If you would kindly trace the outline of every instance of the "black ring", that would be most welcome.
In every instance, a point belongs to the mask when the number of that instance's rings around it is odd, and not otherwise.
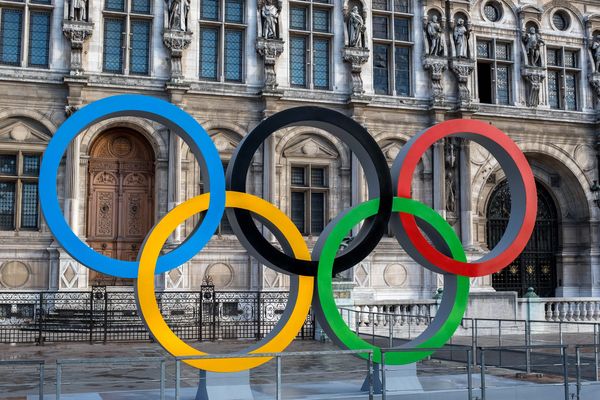
[[[284,128],[294,126],[309,126],[327,131],[343,141],[357,157],[361,163],[368,183],[369,199],[380,198],[379,211],[375,216],[365,220],[361,229],[345,251],[336,257],[333,268],[334,274],[350,269],[368,256],[377,245],[387,230],[392,207],[393,197],[392,183],[388,165],[380,147],[365,128],[352,119],[336,111],[314,106],[304,106],[285,110],[275,114],[263,121],[240,142],[229,164],[226,176],[227,187],[229,191],[245,192],[248,171],[255,153],[263,142],[273,133]],[[264,264],[270,267],[284,272],[308,276],[317,276],[318,260],[307,261],[294,258],[283,253],[273,246],[257,228],[249,211],[237,209],[227,209],[226,213],[233,230],[246,250]]]

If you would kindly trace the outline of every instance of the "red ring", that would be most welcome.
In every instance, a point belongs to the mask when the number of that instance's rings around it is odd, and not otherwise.
[[[405,157],[400,169],[397,189],[398,197],[411,198],[411,190],[413,174],[417,165],[425,151],[437,141],[448,136],[468,133],[482,136],[499,144],[514,161],[520,173],[524,184],[526,201],[524,219],[521,227],[514,240],[502,254],[488,260],[470,263],[457,261],[441,253],[427,241],[418,227],[414,216],[403,213],[400,214],[400,221],[409,239],[418,251],[430,262],[439,268],[450,273],[470,277],[477,277],[489,275],[498,272],[507,266],[518,257],[528,243],[534,228],[537,212],[537,192],[533,174],[524,154],[512,140],[498,128],[481,121],[473,120],[458,119],[444,122],[436,125],[429,129],[414,142]]]

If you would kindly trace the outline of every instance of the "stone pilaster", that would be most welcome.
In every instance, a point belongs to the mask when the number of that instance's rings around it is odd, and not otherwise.
[[[472,110],[477,108],[472,101],[471,91],[469,87],[469,81],[476,64],[474,60],[463,58],[454,58],[450,60],[450,68],[456,77],[458,86],[457,101],[456,108],[459,110]]]
[[[527,89],[527,96],[526,100],[527,106],[532,107],[538,107],[540,104],[540,93],[541,87],[546,77],[546,72],[544,68],[538,67],[525,66],[521,69],[521,73],[526,83]]]
[[[350,65],[352,85],[351,99],[368,100],[364,94],[365,93],[363,85],[363,81],[361,75],[363,65],[369,60],[369,49],[362,47],[351,47],[347,46],[342,49],[343,60]]]
[[[264,68],[265,80],[263,92],[272,93],[278,93],[277,89],[278,85],[275,67],[277,60],[284,50],[284,40],[274,38],[270,39],[259,37],[256,41],[256,49],[258,53],[264,60]]]
[[[183,52],[188,48],[192,40],[192,33],[193,32],[169,29],[165,29],[163,33],[163,43],[170,53],[170,61],[171,83],[176,84],[183,83],[184,79],[182,61]]]
[[[448,62],[445,57],[441,57],[429,55],[423,56],[423,66],[425,70],[429,71],[431,84],[432,106],[438,107],[439,106],[445,106],[446,100],[443,83],[443,75],[448,67]]]
[[[75,76],[80,76],[84,74],[83,47],[85,42],[92,34],[94,25],[92,22],[69,20],[63,20],[63,32],[71,44],[70,67],[70,75]]]

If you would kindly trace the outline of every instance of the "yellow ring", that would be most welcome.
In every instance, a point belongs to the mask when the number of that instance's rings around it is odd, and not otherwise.
[[[138,304],[143,319],[156,340],[174,357],[209,355],[187,344],[172,331],[162,316],[155,295],[154,274],[158,257],[167,239],[180,224],[193,215],[208,209],[210,197],[210,192],[195,197],[181,204],[172,210],[154,227],[144,243],[141,254],[136,289]],[[245,193],[227,191],[226,196],[226,207],[248,210],[274,223],[288,242],[296,258],[310,261],[310,253],[301,233],[286,215],[272,204],[258,197]],[[302,327],[309,312],[313,294],[314,277],[306,276],[298,276],[297,298],[288,300],[288,305],[295,305],[287,321],[271,339],[259,347],[251,351],[250,354],[282,352],[295,338]],[[194,367],[213,372],[236,372],[251,369],[268,362],[273,357],[259,357],[255,358],[211,359],[188,360],[184,362]]]

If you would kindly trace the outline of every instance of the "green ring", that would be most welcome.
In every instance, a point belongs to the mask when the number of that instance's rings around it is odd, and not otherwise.
[[[375,215],[379,207],[379,199],[375,199],[359,205],[351,210],[338,221],[326,240],[320,254],[316,284],[314,307],[321,326],[337,344],[351,350],[373,349],[373,362],[381,363],[381,349],[363,340],[348,327],[342,317],[334,300],[332,284],[332,272],[333,262],[343,240],[351,229],[365,219]],[[444,295],[436,316],[426,330],[417,338],[399,347],[414,348],[441,348],[447,343],[459,326],[466,310],[468,301],[470,282],[469,278],[450,274],[444,274]],[[467,261],[461,242],[451,226],[437,213],[425,204],[409,199],[395,197],[392,212],[401,212],[410,214],[430,224],[442,238],[448,247],[453,258],[459,261]],[[386,353],[385,363],[391,365],[404,365],[420,361],[434,352],[396,352]],[[368,355],[362,354],[359,356],[366,359]]]

